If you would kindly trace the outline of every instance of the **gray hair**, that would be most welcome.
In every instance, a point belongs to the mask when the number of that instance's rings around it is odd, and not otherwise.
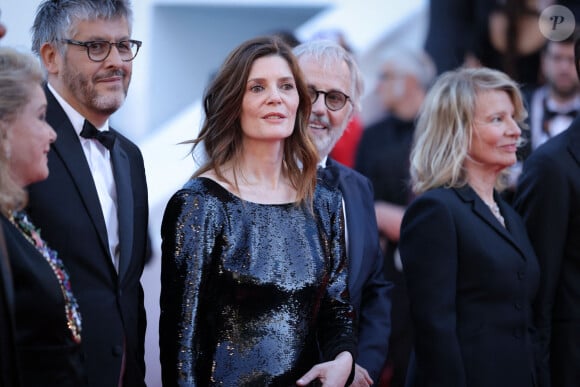
[[[30,54],[20,52],[12,48],[6,47],[0,47],[0,210],[3,214],[8,216],[11,211],[22,208],[26,203],[26,192],[14,181],[9,169],[10,158],[9,133],[15,120],[22,112],[26,104],[30,101],[32,86],[36,84],[41,85],[43,81],[43,74],[38,60]]]
[[[424,90],[428,90],[433,83],[437,75],[435,64],[429,55],[422,50],[417,50],[409,48],[397,48],[386,53],[382,58],[384,64],[389,63],[401,74],[405,74],[413,76],[419,83]]]
[[[77,21],[82,20],[112,19],[125,18],[128,23],[130,32],[131,32],[133,15],[131,7],[130,0],[100,0],[96,1],[86,0],[44,0],[38,7],[33,25],[31,29],[32,33],[32,51],[38,55],[43,44],[48,43],[56,42],[69,37],[74,31]]]
[[[352,89],[350,97],[356,110],[360,110],[360,100],[364,90],[364,82],[359,68],[354,56],[337,43],[330,40],[314,40],[300,44],[293,49],[293,52],[298,58],[306,56],[311,57],[320,63],[325,69],[331,69],[335,67],[337,63],[344,61],[347,65],[350,71],[351,77],[351,87]]]

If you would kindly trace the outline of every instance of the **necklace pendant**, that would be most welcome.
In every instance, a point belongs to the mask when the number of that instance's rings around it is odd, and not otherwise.
[[[487,205],[491,212],[494,216],[500,223],[504,228],[505,226],[505,222],[504,218],[501,213],[499,207],[495,201],[493,203],[489,203],[486,201],[483,202]]]

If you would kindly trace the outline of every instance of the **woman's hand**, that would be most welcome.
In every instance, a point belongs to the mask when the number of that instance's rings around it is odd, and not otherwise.
[[[354,379],[350,386],[353,387],[366,387],[371,386],[373,385],[373,381],[366,369],[357,364],[355,364],[355,374]]]
[[[322,387],[344,387],[350,374],[352,368],[353,358],[349,352],[345,351],[337,355],[334,360],[318,364],[313,367],[296,382],[297,386],[305,386],[314,380],[319,379],[322,383]]]

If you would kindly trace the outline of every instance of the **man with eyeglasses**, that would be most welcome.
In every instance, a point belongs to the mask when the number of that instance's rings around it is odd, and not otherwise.
[[[355,377],[351,386],[368,386],[378,381],[387,354],[390,331],[390,309],[389,292],[392,285],[385,280],[383,272],[383,258],[380,250],[377,227],[373,205],[373,190],[371,182],[360,174],[328,157],[330,152],[343,133],[352,115],[359,106],[359,100],[363,91],[362,77],[353,56],[336,43],[324,39],[301,44],[294,49],[307,84],[312,105],[309,127],[311,137],[320,154],[321,183],[338,186],[343,195],[347,254],[349,261],[349,290],[352,303],[356,313],[357,338],[358,342],[355,369]]]
[[[46,120],[59,135],[48,155],[49,178],[30,187],[28,212],[50,247],[57,251],[69,272],[72,286],[78,301],[83,323],[81,338],[89,387],[117,386],[145,386],[144,344],[146,323],[143,292],[140,282],[146,256],[148,216],[147,188],[142,155],[137,146],[117,131],[109,127],[109,117],[121,107],[126,97],[132,73],[132,63],[142,43],[131,38],[132,11],[128,0],[44,0],[38,7],[32,30],[33,36],[32,50],[39,56],[47,74],[46,92],[48,103]]]

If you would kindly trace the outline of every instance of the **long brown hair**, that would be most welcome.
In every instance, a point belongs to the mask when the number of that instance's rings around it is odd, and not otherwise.
[[[296,190],[298,203],[312,202],[316,180],[316,167],[318,160],[318,153],[308,134],[308,123],[311,110],[311,103],[303,77],[291,48],[279,38],[274,36],[266,36],[245,41],[231,52],[206,90],[203,101],[205,120],[197,138],[188,142],[194,143],[192,153],[198,145],[203,144],[207,159],[195,173],[194,178],[212,169],[218,178],[228,182],[238,190],[235,171],[233,183],[224,177],[221,167],[228,163],[237,164],[241,157],[242,147],[242,130],[240,120],[242,103],[250,71],[255,60],[267,56],[277,55],[286,60],[294,77],[299,97],[299,103],[293,132],[284,142],[283,170]]]

